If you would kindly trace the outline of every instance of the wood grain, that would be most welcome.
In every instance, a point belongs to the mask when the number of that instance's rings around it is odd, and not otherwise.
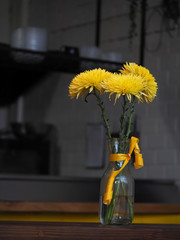
[[[94,240],[127,240],[125,239],[132,240],[155,240],[165,240],[174,239],[172,240],[180,239],[180,225],[162,225],[160,224],[156,225],[134,224],[126,226],[104,226],[99,224],[72,223],[59,223],[25,222],[0,222],[0,239],[7,240],[32,240],[41,240],[39,239],[48,240],[53,240],[57,239],[66,240],[79,240],[83,239]]]
[[[99,203],[91,203],[83,202],[79,203],[75,202],[0,202],[0,212],[51,212],[72,213],[97,213],[99,208]],[[180,213],[180,204],[163,204],[139,203],[135,203],[135,213]]]

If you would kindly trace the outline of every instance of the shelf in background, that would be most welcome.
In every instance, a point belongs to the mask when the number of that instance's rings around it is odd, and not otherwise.
[[[78,73],[83,71],[92,69],[97,68],[102,68],[112,72],[118,71],[122,67],[122,63],[115,62],[98,59],[88,58],[81,57],[76,54],[72,54],[61,51],[52,51],[42,52],[32,51],[20,49],[11,48],[8,44],[0,44],[0,68],[10,69],[31,71],[40,72],[57,71],[77,74]]]
[[[113,72],[117,71],[122,67],[122,63],[113,62],[100,60],[96,59],[82,58],[77,55],[73,55],[65,52],[59,51],[47,51],[46,53],[31,51],[20,49],[15,49],[6,44],[0,44],[0,66],[1,76],[0,101],[0,105],[7,105],[11,103],[17,99],[21,94],[23,94],[32,87],[38,82],[42,80],[47,74],[55,71],[76,74],[83,71],[92,69],[97,68],[102,68]]]

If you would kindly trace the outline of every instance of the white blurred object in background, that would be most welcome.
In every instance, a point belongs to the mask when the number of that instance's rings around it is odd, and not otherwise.
[[[39,63],[44,60],[45,56],[44,54],[47,50],[47,30],[42,28],[32,27],[21,27],[23,28],[18,28],[13,31],[11,35],[10,44],[10,45],[13,49],[11,53],[12,56],[14,60],[15,61],[20,63],[33,64]],[[24,52],[21,50],[27,50],[32,52]],[[36,51],[36,53],[31,53],[34,51]],[[20,51],[17,50],[20,49]]]
[[[101,59],[104,60],[108,61],[117,62],[121,63],[122,61],[122,54],[119,52],[103,52],[101,56]]]
[[[87,58],[100,59],[101,57],[101,51],[98,47],[89,45],[85,45],[83,46],[79,49],[80,53],[80,56],[83,57]]]
[[[10,43],[11,47],[15,48],[24,49],[28,50],[35,51],[45,52],[47,49],[47,33],[46,29],[34,27],[21,27],[23,28],[18,28],[13,31],[11,35]]]

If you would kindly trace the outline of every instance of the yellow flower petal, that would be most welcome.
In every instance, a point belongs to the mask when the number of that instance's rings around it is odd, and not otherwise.
[[[74,98],[75,96],[77,99],[80,95],[83,96],[87,93],[89,92],[89,93],[93,91],[94,87],[95,88],[100,91],[101,94],[102,92],[102,88],[101,83],[102,81],[111,77],[112,73],[109,72],[103,69],[102,69],[98,68],[100,69],[95,69],[86,71],[79,74],[74,77],[69,86],[69,94],[70,98]]]
[[[138,76],[134,76],[133,74],[124,75],[120,74],[113,74],[112,77],[107,79],[102,82],[102,86],[106,92],[110,93],[110,97],[112,94],[116,94],[115,101],[116,102],[118,98],[122,95],[126,95],[129,101],[131,101],[131,95],[133,95],[136,97],[140,100],[141,98],[142,92],[144,89],[145,85],[143,80],[142,77]]]
[[[156,95],[156,94],[158,87],[154,77],[153,76],[149,71],[149,70],[144,67],[140,66],[135,63],[126,63],[123,67],[123,69],[119,71],[124,75],[131,74],[142,77],[143,80],[145,84],[145,87],[143,91],[142,90],[143,100],[144,98],[147,103],[152,102]]]

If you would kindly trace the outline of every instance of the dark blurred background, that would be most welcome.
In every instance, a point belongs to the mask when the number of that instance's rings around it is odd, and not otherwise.
[[[150,1],[132,0],[76,0],[37,0],[0,0],[0,67],[1,72],[0,107],[0,200],[53,201],[98,201],[100,179],[108,163],[108,151],[99,109],[94,99],[89,97],[88,104],[81,100],[70,100],[68,93],[68,86],[72,78],[78,73],[85,70],[100,67],[113,71],[119,70],[124,62],[135,62],[148,68],[155,77],[159,87],[157,96],[153,103],[136,104],[135,123],[133,127],[133,133],[140,138],[140,146],[144,161],[144,168],[137,170],[132,169],[136,184],[136,202],[159,202],[180,203],[180,161],[179,157],[180,149],[179,135],[180,131],[180,83],[179,79],[180,67],[180,24],[179,1],[163,0]],[[117,132],[119,128],[120,102],[115,105],[105,99],[112,132]],[[95,154],[89,154],[87,150],[91,146]],[[93,139],[98,137],[99,145],[93,143]]]

